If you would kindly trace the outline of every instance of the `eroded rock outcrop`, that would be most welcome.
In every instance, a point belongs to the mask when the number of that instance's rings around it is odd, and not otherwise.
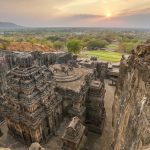
[[[26,52],[37,51],[41,51],[39,52],[43,51],[41,52],[45,51],[46,52],[55,51],[53,48],[46,45],[37,44],[33,44],[29,42],[13,42],[9,44],[6,48],[6,50],[13,51],[22,51]]]
[[[118,84],[115,95],[115,98],[113,106],[113,124],[115,131],[113,145],[112,143],[113,150],[142,150],[146,148],[144,147],[149,147],[150,141],[150,42],[147,41],[146,43],[140,45],[134,50],[132,55],[127,59],[125,59],[125,57],[122,58],[120,68],[120,74]]]

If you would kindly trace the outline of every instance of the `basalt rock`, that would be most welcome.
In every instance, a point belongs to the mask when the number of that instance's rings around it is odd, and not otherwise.
[[[150,42],[147,41],[146,43],[140,45],[134,50],[132,55],[127,59],[125,59],[125,57],[122,58],[120,66],[120,73],[113,106],[113,125],[115,132],[114,137],[114,141],[112,145],[112,149],[115,150],[141,150],[150,148],[148,145],[150,144]]]
[[[78,131],[80,126],[77,125],[80,120],[93,131],[99,134],[102,133],[105,117],[104,99],[105,89],[104,82],[99,81],[96,77],[94,68],[89,69],[89,68],[74,67],[70,65],[61,63],[52,65],[46,64],[50,66],[49,67],[38,65],[35,60],[39,54],[34,53],[35,57],[30,53],[18,53],[16,60],[16,66],[7,73],[7,87],[6,91],[4,95],[0,101],[0,108],[8,126],[8,130],[11,135],[27,145],[36,142],[44,144],[47,143],[50,138],[51,137],[56,134],[64,117],[68,119],[71,117],[77,116],[78,117],[76,126]],[[77,142],[79,145],[84,142],[78,140],[74,142]],[[79,141],[82,143],[78,143]]]
[[[41,67],[34,64],[33,62],[32,55],[27,53],[23,53],[18,56],[16,62],[18,66],[7,73],[7,89],[1,103],[0,108],[3,115],[7,124],[10,134],[22,142],[29,145],[33,142],[37,142],[46,143],[50,137],[54,134],[56,128],[59,124],[62,116],[62,112],[61,99],[54,90],[55,85],[55,81],[50,70],[44,66]]]
[[[93,80],[90,84],[90,87],[88,93],[86,97],[86,123],[90,131],[102,134],[102,133],[105,123],[106,114],[104,104],[105,88],[103,82],[101,82],[97,80]]]
[[[73,117],[71,121],[68,126],[67,126],[65,131],[62,137],[63,146],[62,147],[63,150],[81,150],[85,149],[86,138],[85,133],[86,128],[85,127],[82,123],[81,120],[77,117]]]
[[[0,57],[0,104],[2,99],[2,98],[5,92],[7,87],[6,74],[6,73],[8,70],[7,64],[4,56],[2,54]],[[1,114],[1,108],[0,111],[0,123],[4,120]],[[2,136],[3,135],[0,129],[0,136]]]
[[[48,67],[50,65],[57,63],[61,64],[66,63],[70,60],[72,59],[72,54],[68,52],[44,52],[34,51],[30,51],[32,52],[27,52],[32,55],[34,62],[40,66],[43,66],[44,65]],[[10,70],[15,67],[17,66],[16,62],[18,54],[21,54],[25,52],[18,51],[12,52],[14,51],[9,51],[5,50],[5,51],[0,50],[0,55],[4,55],[2,56],[5,57],[7,65],[8,65],[8,69]]]
[[[6,61],[4,56],[0,56],[0,94],[3,95],[6,89],[7,84],[6,83],[6,73],[8,70]]]
[[[96,57],[92,57],[90,60],[86,59],[80,59],[78,60],[78,64],[85,68],[91,69],[95,69],[96,73],[96,78],[100,79],[101,82],[102,80],[102,83],[107,76],[108,70],[108,63],[106,62],[98,61],[97,62]]]
[[[33,142],[29,148],[29,150],[45,150],[40,144],[35,142],[34,144]]]

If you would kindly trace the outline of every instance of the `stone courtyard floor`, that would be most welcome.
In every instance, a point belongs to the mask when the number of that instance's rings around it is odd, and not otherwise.
[[[114,95],[115,88],[113,86],[109,86],[108,83],[111,81],[106,80],[105,83],[106,90],[105,99],[106,118],[105,126],[103,131],[102,136],[89,132],[87,138],[88,138],[87,145],[88,146],[86,146],[88,150],[111,150],[111,145],[113,137],[112,121],[112,106]],[[7,127],[5,123],[4,122],[1,126],[2,132],[5,133],[0,139],[0,147],[11,148],[11,150],[28,150],[28,147],[25,146],[16,140],[11,136],[8,134],[7,133]],[[61,150],[61,137],[63,133],[65,127],[68,123],[68,121],[66,120],[64,120],[56,134],[56,136],[53,136],[50,140],[44,147],[45,148],[48,150]]]

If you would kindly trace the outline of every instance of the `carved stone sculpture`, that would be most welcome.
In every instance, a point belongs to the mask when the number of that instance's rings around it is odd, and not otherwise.
[[[67,150],[79,150],[85,146],[86,139],[85,134],[85,127],[82,123],[80,119],[77,117],[73,117],[71,121],[67,127],[62,137],[63,145],[62,149]]]
[[[51,136],[53,135],[61,121],[62,109],[61,99],[57,97],[57,96],[54,90],[55,88],[55,82],[51,71],[44,66],[40,67],[33,64],[33,60],[31,55],[27,53],[23,53],[17,56],[17,62],[18,66],[10,71],[7,75],[7,79],[8,87],[4,97],[4,100],[1,105],[2,114],[6,120],[9,131],[9,133],[15,137],[19,140],[27,144],[30,144],[34,142],[41,142],[46,143]]]

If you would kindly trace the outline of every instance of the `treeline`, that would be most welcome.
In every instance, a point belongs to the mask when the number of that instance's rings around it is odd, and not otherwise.
[[[51,35],[45,36],[43,34],[39,35],[41,34],[29,35],[31,36],[26,35],[19,37],[20,36],[15,36],[9,37],[9,36],[1,38],[0,41],[0,48],[2,49],[6,49],[7,46],[12,42],[29,42],[33,44],[37,44],[49,46],[51,48],[55,50],[67,50],[74,53],[78,53],[82,50],[102,50],[100,49],[110,50],[112,49],[116,51],[130,53],[130,52],[134,47],[137,43],[141,42],[141,40],[135,35],[130,33],[126,34],[122,32],[121,33],[111,32],[86,33],[82,33],[78,32],[80,33],[67,33],[61,34],[61,35],[56,33]]]

